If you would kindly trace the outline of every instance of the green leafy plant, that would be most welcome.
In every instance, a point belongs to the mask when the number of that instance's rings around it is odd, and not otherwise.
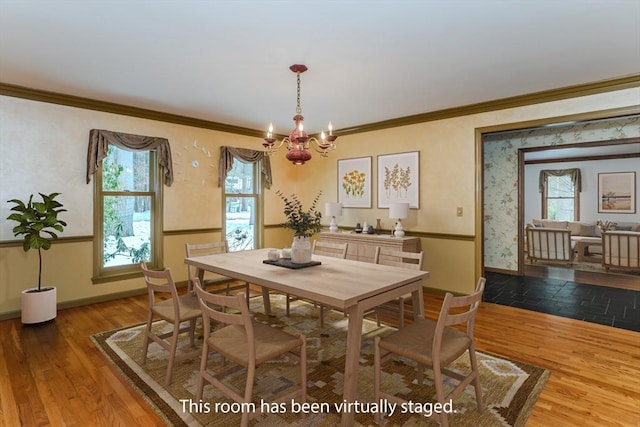
[[[14,212],[7,217],[8,220],[12,220],[19,223],[12,230],[15,237],[23,236],[24,240],[22,249],[26,252],[32,249],[37,249],[39,260],[38,287],[38,292],[41,292],[42,255],[41,251],[50,249],[52,240],[58,237],[56,232],[62,232],[66,223],[58,218],[59,214],[68,210],[62,208],[63,205],[55,199],[60,193],[52,193],[48,195],[39,193],[43,202],[37,202],[33,201],[33,194],[31,194],[27,203],[15,198],[6,202],[15,204],[10,210]]]
[[[276,194],[283,200],[285,206],[284,213],[287,218],[287,222],[280,224],[284,227],[293,230],[295,236],[304,237],[308,237],[321,231],[321,220],[322,216],[320,212],[316,210],[317,203],[322,192],[317,194],[308,210],[304,210],[301,203],[295,194],[287,197],[281,192],[277,190]]]

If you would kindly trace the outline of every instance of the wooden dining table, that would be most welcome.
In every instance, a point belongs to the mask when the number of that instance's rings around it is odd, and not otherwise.
[[[270,314],[269,289],[290,294],[328,306],[343,310],[348,316],[343,398],[345,402],[352,403],[356,401],[360,350],[364,315],[373,308],[407,293],[411,293],[415,317],[424,317],[423,280],[430,276],[427,272],[317,255],[313,255],[313,261],[319,261],[320,265],[297,269],[262,263],[268,258],[268,249],[252,250],[186,258],[185,263],[196,267],[198,275],[202,281],[205,270],[261,286],[265,312]],[[353,411],[342,411],[342,426],[352,426],[355,415]]]

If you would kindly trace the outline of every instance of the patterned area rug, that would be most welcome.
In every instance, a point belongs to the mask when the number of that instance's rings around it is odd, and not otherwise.
[[[345,342],[347,330],[347,320],[341,312],[329,311],[325,314],[325,328],[319,328],[318,309],[302,300],[292,303],[291,316],[284,316],[284,297],[272,294],[272,317],[262,314],[261,298],[252,298],[251,308],[257,320],[294,334],[303,334],[307,337],[308,357],[308,402],[316,405],[305,409],[290,402],[285,405],[261,405],[270,412],[251,421],[252,426],[332,426],[339,425],[342,399]],[[168,387],[163,386],[168,354],[154,343],[150,347],[146,365],[141,366],[143,324],[91,336],[94,342],[111,361],[166,421],[167,425],[184,426],[239,426],[240,415],[233,413],[236,408],[210,385],[205,386],[203,402],[196,402],[194,397],[200,360],[187,360],[175,365],[173,383]],[[477,413],[474,393],[471,387],[453,401],[453,413],[449,415],[450,426],[523,426],[548,378],[549,372],[541,368],[482,353],[478,353],[485,406],[483,413]],[[390,334],[394,329],[365,320],[364,324],[359,374],[358,399],[359,407],[355,417],[357,425],[366,426],[374,424],[371,403],[373,399],[373,336]],[[389,359],[384,365],[383,389],[402,395],[417,406],[429,405],[434,400],[435,392],[429,375],[423,385],[416,384],[414,366],[409,361]],[[254,390],[256,407],[287,391],[299,377],[299,367],[286,359],[260,366]],[[387,420],[387,425],[399,426],[438,425],[435,421],[410,413],[411,407],[399,408]],[[245,370],[240,370],[230,383],[241,391],[244,383]],[[466,370],[469,364],[467,356],[455,361],[456,369]],[[220,359],[214,355],[209,358],[210,368],[220,367]],[[167,329],[165,322],[157,322],[153,327]],[[188,345],[186,335],[183,342]]]

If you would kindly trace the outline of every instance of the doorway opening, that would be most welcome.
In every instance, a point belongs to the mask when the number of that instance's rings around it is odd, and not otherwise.
[[[580,222],[594,222],[607,216],[597,213],[597,164],[606,165],[607,171],[614,166],[621,169],[637,168],[640,146],[639,124],[640,115],[636,114],[603,119],[547,125],[536,124],[532,127],[494,131],[480,134],[483,170],[482,176],[483,190],[481,198],[482,214],[482,261],[484,270],[520,276],[532,275],[555,276],[575,281],[578,276],[583,283],[590,281],[605,285],[613,276],[612,272],[598,277],[598,272],[581,271],[570,265],[536,266],[532,268],[526,264],[524,227],[534,219],[541,219],[543,203],[539,189],[539,168],[562,169],[578,166],[585,169],[588,186],[580,196]],[[608,216],[613,221],[640,224],[640,212],[636,209],[635,214]],[[640,289],[640,275],[622,271],[620,276],[629,276],[636,289]],[[585,143],[587,136],[594,139]],[[620,278],[612,278],[614,283]]]

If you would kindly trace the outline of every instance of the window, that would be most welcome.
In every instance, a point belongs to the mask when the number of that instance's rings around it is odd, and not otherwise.
[[[143,150],[129,151],[109,144],[107,154],[102,163],[102,167],[97,169],[95,183],[96,192],[94,209],[95,213],[94,230],[95,235],[94,258],[94,282],[113,275],[120,278],[127,273],[139,272],[139,261],[144,260],[154,267],[160,266],[161,244],[161,196],[162,188],[157,159],[157,150]]]
[[[262,222],[262,204],[260,178],[261,162],[246,163],[236,158],[224,181],[223,198],[224,214],[224,234],[228,242],[230,251],[237,251],[254,249],[258,248],[261,237],[258,224]]]
[[[576,187],[575,180],[570,173],[565,174],[544,174],[544,187],[542,203],[542,218],[547,219],[565,221],[579,221],[579,192]]]

